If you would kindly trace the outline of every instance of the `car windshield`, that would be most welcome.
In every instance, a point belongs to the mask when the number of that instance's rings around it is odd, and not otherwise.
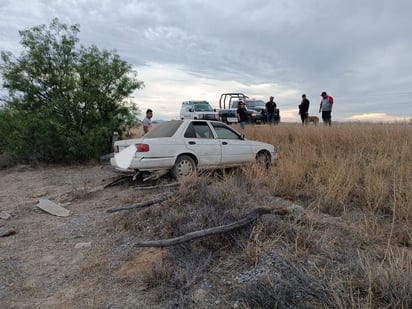
[[[213,110],[210,105],[206,104],[199,104],[194,106],[195,111],[199,112],[208,111],[213,111]]]
[[[183,121],[181,120],[171,120],[173,121],[168,121],[157,125],[152,128],[149,132],[144,135],[144,138],[154,138],[165,137],[169,137],[173,136],[178,128],[179,128]]]
[[[248,101],[246,102],[249,108],[250,107],[265,107],[265,102],[261,100],[255,100],[251,101]]]

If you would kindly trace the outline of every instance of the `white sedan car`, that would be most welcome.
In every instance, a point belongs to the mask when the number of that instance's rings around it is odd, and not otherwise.
[[[162,123],[155,127],[140,139],[118,140],[114,145],[115,154],[111,161],[112,166],[123,171],[152,172],[171,171],[176,178],[192,175],[196,170],[233,167],[256,161],[267,166],[277,159],[275,147],[270,144],[245,139],[242,135],[224,123],[217,121],[186,119],[188,120],[174,120]]]

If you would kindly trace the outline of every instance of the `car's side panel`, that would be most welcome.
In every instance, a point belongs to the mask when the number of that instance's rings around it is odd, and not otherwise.
[[[142,170],[159,169],[171,169],[176,161],[177,156],[181,153],[188,152],[182,139],[178,138],[155,138],[153,139],[144,139],[143,142],[149,145],[151,151],[145,152],[136,152],[135,156],[129,168]]]
[[[222,144],[222,164],[233,164],[242,163],[250,161],[254,159],[254,154],[251,147],[247,142],[243,140],[225,139],[220,139],[220,143]]]
[[[129,169],[134,169],[142,171],[148,171],[162,169],[171,169],[176,161],[176,157],[166,157],[156,158],[145,157],[141,158],[137,158],[133,159],[129,167]]]
[[[187,138],[185,142],[187,149],[189,149],[195,153],[198,160],[198,166],[200,167],[215,166],[221,163],[222,152],[221,147],[219,140],[211,138]]]
[[[145,150],[149,148],[149,151],[141,152],[136,152],[131,163],[128,170],[153,171],[164,169],[172,169],[178,157],[183,154],[192,156],[197,162],[198,168],[216,168],[240,165],[255,161],[257,153],[263,150],[269,152],[271,155],[272,162],[277,158],[274,146],[269,144],[256,141],[244,140],[239,133],[232,128],[220,122],[201,120],[180,120],[178,121],[172,121],[159,128],[159,129],[153,137],[145,137],[140,139],[117,141],[115,144],[115,149],[123,149],[132,144],[141,143],[149,145],[139,149]],[[117,168],[116,160],[111,160],[111,164]],[[157,135],[165,135],[155,137]]]

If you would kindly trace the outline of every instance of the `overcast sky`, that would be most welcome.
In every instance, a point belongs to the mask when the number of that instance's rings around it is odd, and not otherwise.
[[[267,101],[272,94],[280,109],[282,120],[298,122],[297,106],[300,102],[302,93],[306,93],[311,102],[310,114],[318,114],[321,91],[327,91],[335,100],[332,116],[336,121],[367,120],[389,121],[412,118],[412,1],[405,0],[180,0],[0,0],[0,50],[10,51],[18,57],[22,51],[18,32],[42,24],[48,25],[56,16],[62,24],[80,24],[80,43],[85,46],[95,45],[101,49],[114,50],[137,70],[139,78],[146,86],[133,94],[136,102],[143,111],[148,107],[154,110],[154,119],[177,119],[181,102],[192,99],[207,99],[213,107],[218,108],[220,94],[226,92],[242,92],[251,97]]]

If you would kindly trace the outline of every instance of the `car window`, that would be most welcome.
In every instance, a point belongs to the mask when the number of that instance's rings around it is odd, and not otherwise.
[[[214,137],[207,123],[203,121],[194,121],[192,122],[191,122],[186,131],[184,135],[187,138],[214,138]]]
[[[246,101],[247,106],[252,107],[265,107],[265,102],[260,100],[256,100],[254,101]]]
[[[154,138],[165,137],[169,137],[173,136],[178,128],[179,128],[183,121],[181,120],[171,120],[173,121],[169,121],[162,123],[161,123],[156,126],[143,136],[145,137],[143,138]]]
[[[193,123],[190,123],[190,124],[186,130],[185,134],[184,135],[185,138],[196,138],[196,135],[194,129]]]
[[[212,127],[213,126],[218,137],[218,138],[223,139],[241,139],[240,135],[237,132],[230,128],[224,125],[217,123],[212,123]]]
[[[195,106],[195,111],[200,111],[198,112],[207,111],[213,111],[213,110],[210,106],[205,104],[200,104],[202,105],[195,105],[194,108]]]

